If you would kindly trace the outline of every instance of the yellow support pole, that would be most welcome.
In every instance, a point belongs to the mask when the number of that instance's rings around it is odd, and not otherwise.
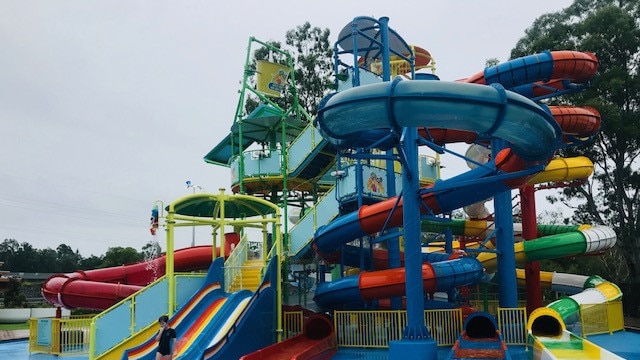
[[[171,317],[175,309],[175,304],[176,286],[174,272],[174,238],[175,218],[174,220],[175,210],[172,203],[167,214],[166,227],[166,268],[165,272],[168,283],[168,316]]]
[[[220,222],[219,223],[219,228],[221,233],[220,236],[220,256],[224,258],[225,256],[225,251],[226,241],[224,232],[225,222],[225,202],[227,197],[225,194],[225,188],[219,188],[220,193],[218,201],[218,205],[220,206],[219,215]]]
[[[275,228],[276,246],[277,276],[277,280],[276,289],[277,293],[276,295],[277,329],[277,340],[278,342],[282,341],[283,330],[282,325],[282,300],[283,296],[282,291],[282,264],[283,258],[282,243],[282,239],[280,227],[281,226],[279,208],[276,213],[276,220],[277,220]]]

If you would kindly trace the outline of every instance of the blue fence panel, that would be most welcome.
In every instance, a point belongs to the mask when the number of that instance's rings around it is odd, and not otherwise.
[[[113,308],[109,311],[108,316],[98,317],[96,320],[96,333],[101,335],[95,338],[95,354],[102,354],[131,335],[131,310],[133,307],[131,298],[130,299],[119,304],[120,306]]]
[[[166,278],[149,287],[135,296],[134,311],[134,332],[129,335],[141,330],[150,324],[156,322],[159,316],[168,312],[168,301],[167,297],[168,289],[168,282]],[[109,312],[106,316],[111,316]]]
[[[296,169],[306,160],[308,156],[315,147],[322,139],[322,137],[317,130],[310,123],[290,146],[288,150],[288,173],[292,172]]]
[[[205,272],[200,274],[188,275],[180,275],[176,276],[176,302],[177,310],[181,309],[195,293],[201,289],[204,283],[204,281],[206,276]]]

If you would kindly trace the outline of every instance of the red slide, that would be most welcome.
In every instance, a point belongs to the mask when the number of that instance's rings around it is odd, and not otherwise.
[[[294,337],[272,345],[241,357],[240,360],[312,360],[330,359],[337,351],[337,346],[335,334],[332,322],[326,315],[320,314],[313,314],[305,321],[303,333]]]
[[[68,309],[83,308],[102,310],[110,307],[161,277],[165,274],[166,257],[164,255],[149,261],[114,267],[84,271],[80,270],[72,273],[53,275],[46,280],[41,289],[44,299],[55,306],[60,306]],[[180,272],[186,272],[207,269],[212,261],[212,246],[197,246],[174,251],[174,270]],[[225,234],[226,244],[226,255],[231,251],[231,244],[237,244],[240,238],[236,233]]]

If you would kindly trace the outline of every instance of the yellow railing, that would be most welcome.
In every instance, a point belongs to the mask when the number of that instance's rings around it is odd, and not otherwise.
[[[32,318],[29,322],[29,352],[38,353],[44,353],[58,355],[81,355],[88,354],[90,337],[89,336],[89,328],[92,317],[80,316],[82,317],[58,318]]]
[[[527,331],[526,327],[527,323],[527,314],[526,307],[519,308],[497,308],[497,318],[498,328],[506,344],[511,345],[527,345]]]
[[[449,346],[454,344],[463,329],[463,320],[462,309],[456,309],[430,310],[425,310],[425,323],[431,334],[439,346],[449,345]]]
[[[334,314],[334,327],[336,334],[338,346],[347,347],[362,347],[383,348],[389,346],[389,341],[397,340],[401,338],[401,333],[403,328],[406,323],[406,311],[336,311]]]
[[[493,300],[495,299],[489,300],[473,299],[469,300],[469,304],[475,309],[479,311],[484,311],[497,316],[499,307],[499,300]],[[526,300],[518,300],[518,308],[522,307],[526,307]],[[486,309],[485,307],[486,304]]]
[[[302,311],[292,311],[288,312],[284,311],[283,314],[283,339],[288,339],[298,335],[302,333],[303,331],[304,316]]]
[[[387,348],[390,341],[401,339],[403,330],[406,325],[406,310],[388,310],[386,311],[335,311],[334,316],[334,325],[339,347]],[[88,354],[90,317],[30,319],[30,331],[29,352],[44,353],[58,355],[77,355]],[[624,329],[622,302],[617,301],[609,303],[581,305],[582,336],[604,333],[610,333]],[[425,324],[438,346],[452,346],[462,331],[462,311],[459,309],[425,310]],[[496,312],[499,331],[507,345],[526,345],[527,341],[526,325],[527,321],[526,308],[497,308]],[[303,333],[304,316],[302,311],[283,312],[283,340]]]
[[[334,325],[337,338],[338,346],[349,347],[384,348],[389,347],[389,341],[401,339],[403,330],[407,324],[406,311],[398,310],[389,310],[387,311],[335,311],[334,316]],[[425,325],[430,331],[433,338],[439,346],[449,346],[454,344],[462,329],[462,309],[448,309],[444,310],[425,310]]]
[[[248,258],[248,239],[246,235],[244,235],[239,242],[236,247],[228,257],[225,262],[225,269],[224,273],[225,279],[225,291],[229,291],[235,280],[238,276],[242,277],[242,267]]]
[[[582,336],[606,333],[612,333],[616,331],[624,329],[624,324],[623,307],[621,301],[616,301],[612,302],[599,304],[584,304],[580,305],[580,314],[582,329]]]

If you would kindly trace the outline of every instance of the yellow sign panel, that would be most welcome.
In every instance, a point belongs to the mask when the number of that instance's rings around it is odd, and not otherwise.
[[[286,88],[288,76],[290,72],[290,68],[283,65],[263,60],[257,60],[257,90],[268,96],[280,97]]]

